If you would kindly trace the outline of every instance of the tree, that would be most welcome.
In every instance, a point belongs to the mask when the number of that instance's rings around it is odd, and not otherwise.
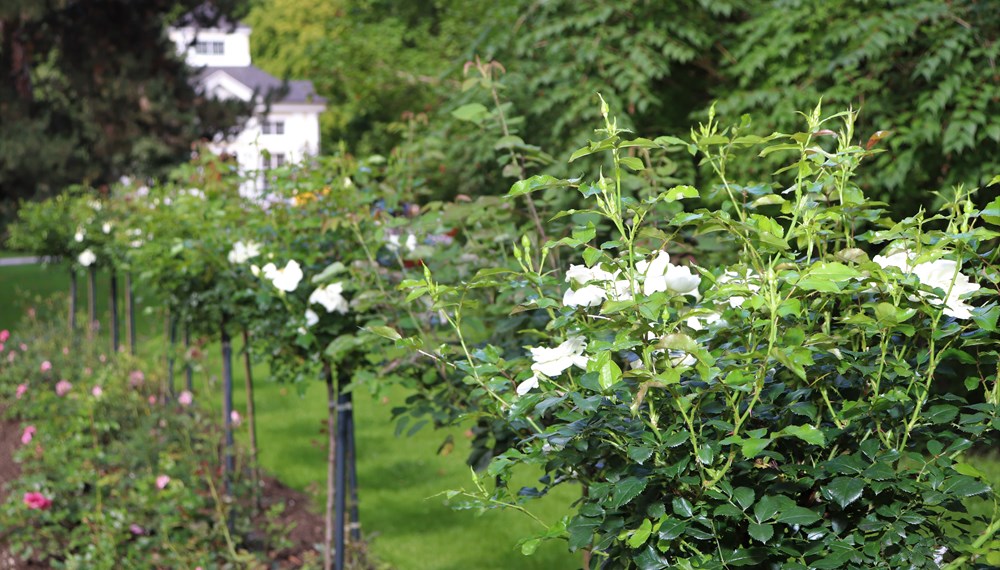
[[[164,172],[166,168],[190,158],[191,143],[237,125],[237,116],[249,112],[245,107],[208,99],[191,84],[189,71],[164,31],[167,24],[201,4],[198,0],[152,0],[138,3],[121,0],[85,0],[38,3],[30,0],[15,0],[0,7],[0,77],[11,79],[0,82],[0,192],[0,200],[9,205],[17,199],[49,195],[74,182],[102,186],[125,175],[151,176]],[[232,14],[237,0],[219,0],[208,8],[195,11],[196,18],[204,25],[220,21],[224,14]]]

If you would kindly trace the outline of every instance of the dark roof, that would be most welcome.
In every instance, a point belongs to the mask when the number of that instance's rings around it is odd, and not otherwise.
[[[224,72],[240,83],[252,89],[265,98],[272,93],[273,103],[298,103],[325,104],[327,100],[316,93],[311,81],[305,80],[290,80],[286,83],[262,70],[253,66],[238,67],[221,66],[217,67],[205,67],[200,69],[196,77],[200,81],[219,71]]]
[[[220,13],[214,5],[208,3],[204,3],[197,6],[177,19],[173,26],[178,28],[187,27],[206,29],[214,28],[227,30],[244,29],[249,29],[249,26],[239,21],[233,22]]]

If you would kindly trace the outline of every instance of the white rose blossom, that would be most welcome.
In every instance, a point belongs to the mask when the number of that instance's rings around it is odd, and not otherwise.
[[[233,244],[233,248],[228,255],[228,262],[235,264],[240,264],[244,263],[250,259],[257,257],[260,253],[260,244],[251,241],[245,242],[239,241]]]
[[[309,304],[320,304],[326,309],[327,313],[335,311],[345,315],[349,309],[348,303],[343,296],[343,284],[339,282],[317,288],[310,296],[308,300]]]
[[[81,229],[77,229],[74,235],[74,240],[79,243],[79,242],[83,242],[83,241],[85,237],[85,232]]]
[[[112,227],[113,226],[109,223],[105,222],[102,226],[102,232],[105,234],[110,234]]]
[[[271,281],[273,285],[281,291],[292,292],[296,289],[303,277],[303,273],[299,264],[294,260],[290,260],[283,269],[278,269],[274,263],[268,263],[260,270],[266,278]]]
[[[961,272],[960,263],[954,260],[942,259],[915,264],[916,253],[903,250],[887,256],[879,255],[874,256],[873,261],[884,268],[894,267],[906,274],[914,274],[920,283],[944,291],[945,295],[943,299],[944,306],[943,310],[946,315],[959,319],[971,318],[974,307],[965,302],[962,298],[980,289],[980,285],[971,281],[969,277]],[[928,297],[937,294],[922,292],[921,296]],[[910,301],[915,301],[917,297],[910,297]]]
[[[644,277],[643,288],[643,294],[648,296],[656,292],[664,292],[668,291],[674,294],[681,295],[687,294],[699,299],[698,287],[702,278],[691,271],[688,267],[670,264],[669,259],[669,254],[663,250],[657,252],[652,260],[644,260],[636,263],[636,271]]]
[[[305,312],[306,324],[307,327],[311,327],[319,322],[319,317],[317,313],[311,309],[307,309]]]
[[[386,242],[389,249],[393,252],[398,252],[401,247],[401,242],[400,235],[396,234],[389,234],[386,238]],[[417,246],[417,237],[413,234],[408,234],[405,240],[402,244],[409,252],[413,252]]]
[[[626,300],[631,299],[630,284],[628,280],[616,280],[619,270],[612,273],[602,269],[598,266],[591,268],[581,265],[571,265],[566,274],[566,282],[584,286],[575,290],[571,287],[564,293],[563,304],[570,307],[586,307],[597,306],[610,297],[613,300]]]
[[[717,284],[723,284],[730,283],[743,286],[751,293],[759,292],[760,286],[753,282],[759,280],[756,274],[751,272],[745,277],[740,276],[739,274],[733,271],[725,271],[717,280]],[[746,302],[747,298],[741,295],[733,295],[728,298],[729,305],[733,308],[740,307]]]
[[[88,267],[95,263],[97,259],[96,254],[92,250],[88,248],[79,254],[78,258],[78,262],[84,267]]]
[[[529,348],[534,362],[530,369],[535,373],[516,387],[517,395],[523,395],[539,386],[539,375],[547,377],[554,377],[559,375],[568,368],[575,366],[585,370],[589,358],[582,354],[587,344],[583,336],[574,336],[554,348],[540,347]]]

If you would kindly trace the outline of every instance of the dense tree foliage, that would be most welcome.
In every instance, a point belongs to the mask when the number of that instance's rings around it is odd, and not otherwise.
[[[443,193],[502,191],[510,184],[495,166],[497,135],[513,134],[557,157],[590,139],[597,91],[620,113],[623,126],[641,125],[651,132],[686,132],[716,99],[720,116],[735,123],[743,113],[753,114],[755,133],[789,129],[797,120],[794,109],[811,108],[821,97],[830,104],[860,108],[859,139],[880,130],[892,132],[880,145],[888,151],[877,158],[879,182],[863,178],[860,183],[886,199],[960,183],[979,184],[998,170],[1000,126],[990,120],[1000,112],[1000,81],[996,68],[1000,14],[987,2],[972,0],[949,2],[774,0],[746,5],[720,0],[589,2],[519,0],[498,6],[441,0],[417,6],[371,0],[342,0],[334,4],[305,0],[261,0],[251,13],[256,61],[274,73],[308,76],[333,103],[323,131],[328,145],[343,139],[352,149],[384,151],[415,137],[424,151],[422,179]],[[492,68],[489,86],[468,80],[476,73],[462,64],[476,57],[503,65]],[[692,173],[693,163],[679,154],[676,163],[663,163],[661,174]],[[923,192],[908,205],[929,204],[933,195]],[[469,114],[470,102],[486,106],[489,114]],[[565,174],[558,160],[547,171]],[[771,170],[766,162],[754,168],[762,174]],[[450,171],[447,182],[437,175],[443,167]]]
[[[71,2],[39,2],[19,0],[0,6],[0,94],[0,198],[4,201],[53,193],[74,182],[101,186],[124,175],[150,175],[188,159],[192,142],[233,126],[241,109],[207,100],[189,83],[190,74],[164,30],[167,24],[201,3],[194,0],[156,0],[136,3],[119,0],[86,0]],[[232,11],[238,2],[226,0],[199,14],[206,25]]]

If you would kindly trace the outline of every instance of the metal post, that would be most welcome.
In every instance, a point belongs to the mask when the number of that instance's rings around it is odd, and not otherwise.
[[[118,295],[117,278],[113,268],[110,272],[109,284],[110,286],[109,304],[110,314],[110,321],[113,353],[117,354],[120,346],[118,319]]]
[[[88,312],[87,335],[88,339],[92,339],[96,330],[97,325],[96,316],[96,268],[92,266],[88,270]]]
[[[170,398],[174,398],[176,394],[174,376],[175,354],[176,341],[177,321],[172,312],[169,312],[167,322],[168,345],[167,358],[167,390]]]
[[[361,530],[359,514],[357,474],[356,461],[356,443],[352,393],[346,393],[347,399],[350,407],[347,411],[346,423],[347,435],[347,451],[348,485],[350,493],[350,527],[352,541],[357,545],[361,540]]]
[[[347,416],[352,406],[349,394],[342,393],[343,386],[337,400],[337,431],[335,489],[335,523],[334,527],[335,535],[335,570],[343,570],[345,559],[345,511],[347,491],[346,484]]]
[[[185,382],[186,390],[192,393],[194,392],[193,385],[193,369],[190,362],[190,328],[188,324],[185,324],[184,329],[183,339],[185,350],[185,374],[186,380]]]
[[[77,322],[76,319],[78,296],[78,284],[75,268],[70,267],[70,293],[69,316],[69,326],[71,335],[75,338]]]
[[[249,434],[252,491],[255,509],[259,510],[261,506],[259,479],[257,438],[256,429],[254,391],[252,375],[252,365],[249,341],[249,332],[245,326],[242,331],[244,347],[245,386],[247,409],[247,422]]]
[[[337,444],[336,431],[337,390],[329,363],[324,362],[323,369],[328,401],[327,426],[328,449],[327,458],[327,473],[326,506],[324,516],[324,570],[333,570],[334,520],[335,492],[337,488],[335,483],[336,457]]]
[[[134,357],[136,353],[135,307],[134,302],[134,294],[131,276],[131,272],[125,272],[125,303],[126,325],[129,349],[129,353]]]
[[[235,467],[233,451],[232,413],[233,409],[232,388],[232,353],[231,340],[226,327],[226,321],[224,317],[221,326],[221,348],[223,363],[223,390],[224,440],[224,489],[227,496],[231,495],[231,486],[230,481]]]

